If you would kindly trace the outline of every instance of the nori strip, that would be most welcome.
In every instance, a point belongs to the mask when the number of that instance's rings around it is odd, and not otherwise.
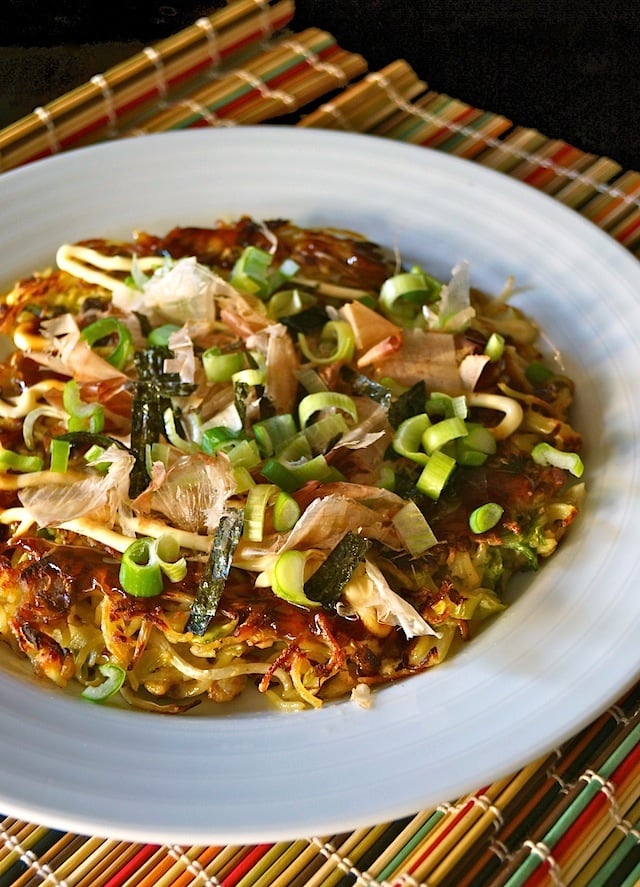
[[[140,456],[121,441],[106,434],[87,431],[77,431],[75,432],[67,432],[56,437],[55,439],[62,440],[70,443],[72,448],[81,447],[89,447],[95,445],[106,449],[113,445],[128,452],[134,457],[135,461],[132,474],[136,469]]]
[[[279,318],[279,322],[286,326],[289,331],[296,333],[309,333],[321,328],[328,322],[329,316],[324,308],[320,306],[313,306],[295,314],[287,315]]]
[[[230,571],[233,555],[243,533],[244,513],[243,509],[232,509],[222,516],[216,532],[208,561],[198,586],[187,623],[184,630],[200,637],[205,633],[211,620],[215,615]]]
[[[58,435],[55,439],[62,440],[70,443],[72,447],[89,446],[97,445],[106,449],[110,446],[114,445],[135,455],[131,449],[121,441],[107,434],[87,431],[74,431]]]
[[[371,546],[371,541],[349,530],[319,568],[311,576],[304,585],[304,593],[311,600],[317,601],[325,607],[330,607],[338,601],[344,587],[347,583]]]
[[[391,403],[391,390],[368,376],[357,372],[346,366],[341,367],[341,376],[346,383],[350,385],[352,391],[355,395],[366,396],[388,409]]]
[[[173,356],[173,352],[164,345],[135,352],[134,361],[137,373],[137,380],[131,383],[134,392],[131,413],[131,448],[137,458],[130,476],[129,494],[133,499],[146,488],[150,480],[146,465],[146,447],[159,441],[164,431],[164,411],[172,407],[171,396],[186,396],[195,390],[195,385],[182,382],[178,373],[164,373],[164,361]]]
[[[396,401],[391,404],[388,411],[388,415],[389,421],[393,428],[397,428],[405,420],[411,417],[425,412],[426,404],[426,386],[424,381],[421,380],[399,396]]]

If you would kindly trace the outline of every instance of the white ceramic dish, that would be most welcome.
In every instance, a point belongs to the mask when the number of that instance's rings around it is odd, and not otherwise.
[[[56,157],[0,176],[0,274],[4,284],[52,261],[59,242],[95,236],[126,236],[136,227],[160,234],[177,224],[213,224],[220,216],[288,217],[300,223],[350,227],[399,249],[406,261],[419,261],[443,277],[459,259],[469,259],[474,284],[498,292],[511,273],[523,291],[516,302],[533,314],[579,386],[575,422],[584,432],[589,495],[586,511],[554,558],[524,584],[509,610],[466,648],[440,668],[378,692],[370,711],[347,702],[292,716],[248,708],[172,718],[91,705],[19,675],[7,658],[0,672],[0,811],[63,829],[133,840],[205,844],[215,842],[244,843],[330,833],[399,817],[475,789],[531,761],[584,726],[636,679],[640,662],[639,456],[640,426],[640,264],[613,241],[575,213],[507,177],[445,155],[376,138],[275,127],[176,133],[117,142]]]

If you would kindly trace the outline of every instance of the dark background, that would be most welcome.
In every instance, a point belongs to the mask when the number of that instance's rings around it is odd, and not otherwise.
[[[485,0],[427,0],[401,3],[390,0],[296,0],[295,31],[311,25],[330,31],[345,49],[363,54],[373,71],[398,58],[405,58],[432,89],[459,98],[477,107],[505,115],[519,125],[536,128],[549,137],[562,138],[585,151],[610,156],[626,168],[640,169],[640,2],[617,0],[575,3],[546,0],[504,0],[499,4]],[[0,128],[138,51],[142,47],[178,31],[222,4],[218,2],[153,3],[145,1],[95,3],[87,0],[0,0]]]

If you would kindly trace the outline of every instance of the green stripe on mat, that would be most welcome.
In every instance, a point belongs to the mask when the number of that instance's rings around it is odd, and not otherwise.
[[[584,790],[560,817],[557,822],[543,838],[542,842],[548,849],[552,850],[570,825],[601,789],[601,785],[595,780],[586,783]],[[596,773],[605,779],[611,775],[640,741],[640,723],[634,728]],[[540,865],[542,861],[540,857],[530,853],[513,875],[505,882],[504,887],[522,887],[526,881]]]

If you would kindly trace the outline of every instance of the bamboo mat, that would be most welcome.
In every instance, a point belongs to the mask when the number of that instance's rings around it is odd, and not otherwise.
[[[188,887],[452,887],[629,887],[640,884],[640,683],[572,740],[509,777],[404,819],[344,833],[255,846],[184,846],[139,844],[65,833],[8,817],[0,819],[0,887]],[[195,126],[231,126],[264,122],[355,131],[422,145],[472,160],[520,180],[575,209],[640,258],[640,172],[623,170],[613,159],[592,155],[456,98],[432,91],[406,62],[398,60],[379,71],[369,71],[366,59],[339,46],[330,34],[315,28],[293,33],[294,0],[237,0],[111,69],[0,131],[0,172],[56,152],[100,141]]]

